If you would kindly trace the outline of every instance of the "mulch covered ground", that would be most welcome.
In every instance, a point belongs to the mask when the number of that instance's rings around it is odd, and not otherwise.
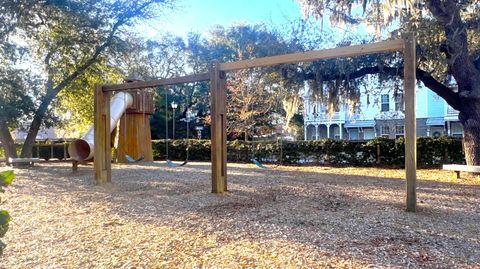
[[[438,170],[420,170],[418,189],[419,209],[417,213],[404,212],[405,196],[404,171],[372,168],[284,167],[265,170],[246,164],[229,164],[229,193],[221,195],[210,194],[210,166],[206,163],[193,163],[181,168],[168,168],[163,163],[141,164],[134,165],[114,165],[113,184],[95,187],[92,167],[83,167],[73,175],[68,164],[42,164],[32,169],[19,169],[14,184],[2,195],[8,200],[1,207],[10,211],[13,221],[4,240],[8,246],[0,262],[0,268],[245,268],[376,268],[480,268],[480,181],[473,177],[460,181],[452,179],[454,173]]]

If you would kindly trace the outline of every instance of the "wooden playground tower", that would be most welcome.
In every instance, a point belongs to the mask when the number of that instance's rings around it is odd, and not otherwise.
[[[117,162],[122,163],[127,163],[126,155],[130,156],[134,159],[142,158],[144,161],[151,162],[153,161],[153,154],[152,147],[150,122],[149,120],[155,109],[153,97],[152,93],[144,91],[139,91],[137,92],[130,92],[133,98],[133,104],[128,108],[119,121],[117,156]]]
[[[406,210],[412,212],[416,211],[416,165],[417,161],[416,148],[416,114],[415,110],[416,100],[415,86],[416,78],[415,72],[416,68],[415,41],[414,36],[410,34],[401,39],[366,44],[289,54],[226,63],[212,62],[209,73],[174,78],[109,85],[97,85],[95,89],[95,141],[94,156],[95,178],[98,184],[111,181],[111,158],[109,125],[110,127],[109,103],[111,92],[126,90],[140,90],[145,88],[195,82],[210,80],[211,116],[211,153],[212,175],[212,193],[222,193],[227,191],[227,156],[226,133],[226,72],[257,67],[263,67],[282,64],[288,64],[321,60],[344,57],[351,57],[378,53],[397,52],[403,53],[404,67],[405,125],[405,158],[406,180]]]

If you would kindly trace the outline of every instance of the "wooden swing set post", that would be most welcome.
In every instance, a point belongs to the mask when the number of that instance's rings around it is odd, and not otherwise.
[[[226,128],[226,89],[225,87],[226,83],[225,72],[221,71],[219,62],[217,60],[211,64],[210,70],[211,120],[211,154],[212,176],[212,193],[222,193],[227,190],[227,171],[226,167],[227,163]]]
[[[111,146],[110,123],[110,92],[104,92],[101,84],[95,87],[94,104],[94,111],[95,115],[94,122],[94,160],[95,178],[97,184],[102,184],[107,182],[111,182]]]
[[[106,92],[118,90],[134,89],[210,80],[211,115],[212,119],[211,130],[212,193],[222,193],[227,190],[227,171],[226,166],[227,162],[226,129],[226,103],[225,72],[229,71],[291,63],[306,62],[344,57],[351,57],[371,54],[391,52],[401,52],[404,56],[405,131],[405,152],[406,186],[407,191],[406,200],[406,211],[416,211],[416,150],[415,83],[415,40],[413,35],[407,35],[402,39],[322,50],[288,54],[226,63],[212,62],[209,73],[175,78],[136,82],[125,84],[99,86],[96,88],[95,103],[95,165],[96,179],[98,183],[111,181],[111,160],[109,127],[110,122],[108,104],[109,97]]]
[[[404,37],[404,46],[403,50],[404,62],[404,85],[405,107],[405,116],[404,120],[405,126],[405,158],[406,180],[406,187],[407,191],[406,200],[406,210],[410,212],[416,212],[416,192],[417,184],[416,180],[417,158],[416,121],[416,90],[415,86],[416,80],[416,43],[413,35],[409,34]]]

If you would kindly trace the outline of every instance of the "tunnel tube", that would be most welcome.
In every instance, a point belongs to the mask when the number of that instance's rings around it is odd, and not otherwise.
[[[68,150],[71,159],[79,161],[84,161],[93,158],[94,152],[94,125],[92,125],[82,138],[75,140],[69,145]],[[125,112],[127,108],[131,107],[133,103],[133,98],[131,94],[126,92],[119,92],[112,97],[110,104],[110,133],[114,130],[117,125],[117,123]]]

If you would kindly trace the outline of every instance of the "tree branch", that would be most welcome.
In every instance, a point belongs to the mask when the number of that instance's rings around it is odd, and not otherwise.
[[[457,83],[460,95],[467,98],[480,98],[480,72],[476,67],[468,51],[468,41],[467,26],[462,19],[460,12],[460,7],[458,1],[450,0],[426,0],[427,7],[435,19],[442,25],[446,38],[446,46],[441,50],[447,54],[447,62],[450,71]]]
[[[322,75],[322,80],[324,81],[343,80],[350,79],[350,80],[359,78],[365,76],[369,74],[380,74],[380,73],[389,75],[394,76],[403,76],[403,67],[396,68],[392,67],[385,66],[381,67],[377,66],[371,67],[366,67],[358,69],[358,70],[348,74],[341,73],[337,73],[326,75]],[[305,79],[312,80],[316,79],[316,74],[312,73],[305,74]]]
[[[422,81],[425,86],[434,92],[441,97],[454,109],[459,110],[461,105],[459,95],[450,88],[441,83],[424,70],[417,68],[416,71],[416,75],[418,80]],[[380,66],[374,66],[372,67],[365,67],[358,70],[349,74],[333,74],[322,76],[323,81],[348,80],[357,79],[370,74],[385,74],[391,76],[396,76],[403,77],[403,66],[398,67]],[[316,75],[312,73],[307,73],[309,74],[305,74],[305,79],[310,80],[316,80]]]
[[[459,95],[450,88],[441,83],[426,72],[418,68],[416,70],[416,75],[418,80],[422,81],[424,85],[430,89],[445,100],[453,109],[459,110],[461,105]]]
[[[117,21],[113,25],[104,43],[97,47],[96,48],[92,56],[72,73],[66,77],[56,86],[52,88],[47,88],[46,94],[45,94],[39,107],[35,113],[27,136],[22,148],[22,157],[29,157],[31,150],[31,146],[34,141],[46,112],[51,103],[58,93],[66,87],[73,81],[83,74],[90,66],[97,62],[99,57],[112,43],[116,33],[121,26],[127,23],[131,19],[138,15],[149,5],[155,1],[148,1],[135,9],[127,11],[127,12],[117,17]]]

